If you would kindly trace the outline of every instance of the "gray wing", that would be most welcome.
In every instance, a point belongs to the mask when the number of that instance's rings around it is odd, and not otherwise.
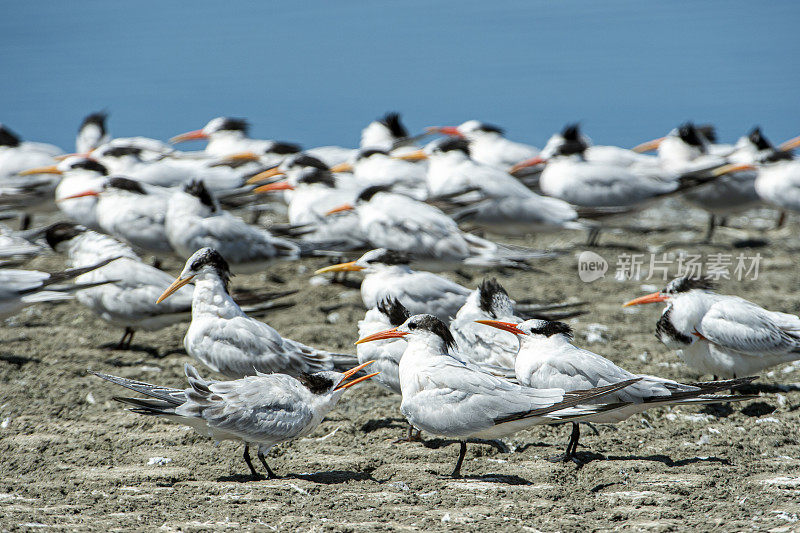
[[[750,355],[758,355],[789,352],[797,349],[800,342],[800,318],[781,313],[773,313],[745,300],[731,297],[727,298],[712,305],[704,316],[697,328],[698,333],[716,345]]]

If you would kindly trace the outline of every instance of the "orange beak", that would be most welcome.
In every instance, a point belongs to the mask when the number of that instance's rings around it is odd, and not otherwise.
[[[179,278],[174,281],[161,295],[156,301],[156,304],[159,304],[172,294],[182,287],[186,285],[192,281],[195,277],[194,275],[183,279]]]
[[[513,174],[523,169],[541,164],[545,164],[546,160],[538,156],[533,158],[520,162],[516,164],[510,169],[509,173]]]
[[[336,173],[348,172],[352,172],[353,170],[353,166],[349,163],[345,162],[334,166],[330,168],[330,171]]]
[[[336,213],[353,210],[354,206],[350,204],[344,204],[342,205],[337,207],[330,210],[325,213],[326,216],[332,215]]]
[[[229,155],[225,157],[221,160],[222,162],[239,161],[260,161],[259,156],[253,152],[244,152],[236,153]]]
[[[645,304],[663,302],[667,300],[667,297],[663,295],[659,292],[655,292],[650,294],[636,298],[623,304],[623,307]]]
[[[353,386],[374,376],[379,374],[381,372],[377,372],[364,376],[358,378],[349,382],[345,381],[362,369],[371,364],[375,362],[372,360],[366,362],[351,369],[345,372],[342,380],[339,384],[334,390],[340,390],[348,388]]]
[[[64,160],[70,157],[77,157],[90,158],[91,154],[91,151],[87,152],[81,153],[72,153],[59,155],[54,157],[55,160],[60,161]]]
[[[368,342],[387,339],[396,338],[402,338],[410,333],[405,332],[401,332],[397,331],[397,327],[392,329],[376,333],[365,337],[355,342],[356,345]]]
[[[474,322],[486,325],[505,331],[518,335],[526,335],[523,331],[518,328],[516,324],[512,323],[494,320],[477,320]]]
[[[421,149],[401,155],[393,156],[393,158],[398,159],[410,161],[414,161],[423,160],[428,158],[427,154],[425,154],[424,150]]]
[[[39,167],[26,170],[19,172],[18,175],[23,176],[31,175],[36,174],[63,174],[63,172],[58,169],[56,165],[50,165],[52,166]]]
[[[716,177],[731,173],[733,172],[749,170],[756,170],[756,168],[753,164],[742,163],[740,164],[729,164],[719,167],[712,171],[712,175]]]
[[[293,186],[287,181],[281,181],[263,185],[258,187],[253,190],[254,193],[265,193],[274,191],[287,190],[294,190],[294,186]]]
[[[443,127],[429,127],[425,128],[427,133],[440,133],[446,135],[459,137],[463,137],[460,131],[456,127],[448,126]]]
[[[273,177],[282,175],[285,173],[276,166],[264,171],[257,174],[248,179],[246,183],[249,184],[254,184],[259,183]]]
[[[781,151],[788,151],[792,150],[800,145],[800,136],[799,136],[785,142],[780,145],[778,149]]]
[[[638,145],[631,150],[638,153],[643,153],[656,150],[660,145],[664,141],[665,137],[661,137]]]
[[[330,272],[360,271],[365,269],[364,267],[357,265],[355,260],[350,262],[342,263],[326,267],[316,270],[314,274],[320,274]]]
[[[60,199],[57,201],[63,201],[77,198],[93,196],[95,197],[99,196],[100,193],[98,191],[90,190],[86,191],[66,197]]]
[[[204,133],[202,129],[188,132],[172,137],[169,142],[173,144],[194,140],[208,139],[210,137]]]

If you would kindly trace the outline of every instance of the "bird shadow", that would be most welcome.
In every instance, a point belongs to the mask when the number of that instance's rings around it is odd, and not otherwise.
[[[429,449],[438,449],[455,444],[460,444],[460,440],[434,438],[419,441],[423,446]],[[467,439],[466,443],[486,445],[496,448],[500,453],[509,453],[511,450],[506,444],[501,441],[497,440],[473,439]]]
[[[29,363],[41,363],[41,360],[36,358],[16,355],[12,354],[0,354],[0,361],[2,361],[14,365],[19,368]]]
[[[482,475],[463,475],[458,478],[453,478],[448,476],[444,476],[440,479],[455,481],[459,481],[463,480],[470,481],[476,481],[512,485],[532,485],[531,481],[528,480],[516,475],[496,474],[486,474]]]
[[[108,343],[100,346],[100,348],[117,352],[143,352],[154,358],[162,358],[157,348],[150,346],[141,345],[141,344],[132,345],[126,348],[118,349],[118,343]]]
[[[657,454],[646,456],[627,455],[625,456],[607,456],[594,452],[586,451],[575,454],[579,461],[577,468],[580,468],[594,461],[644,461],[659,462],[669,467],[680,467],[692,464],[701,463],[714,463],[729,466],[732,464],[728,459],[716,457],[695,457],[678,460],[676,461],[668,456],[661,454]]]
[[[331,485],[345,483],[353,481],[369,481],[379,483],[372,475],[373,468],[361,472],[341,471],[340,470],[324,472],[319,472],[308,474],[289,474],[283,477],[283,479],[300,479],[320,484]]]
[[[390,428],[404,428],[408,426],[404,419],[398,418],[386,418],[384,419],[380,419],[370,420],[366,422],[361,426],[360,431],[368,433],[381,429]]]

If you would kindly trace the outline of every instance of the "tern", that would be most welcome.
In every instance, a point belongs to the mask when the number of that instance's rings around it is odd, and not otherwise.
[[[560,388],[537,389],[518,385],[484,371],[477,366],[457,359],[449,353],[455,346],[455,340],[445,324],[432,315],[413,315],[399,327],[361,338],[357,344],[380,340],[405,337],[409,343],[400,361],[399,370],[402,397],[401,412],[414,427],[429,433],[458,439],[461,443],[459,457],[451,476],[458,478],[466,451],[466,439],[471,438],[499,438],[536,425],[578,421],[585,417],[628,406],[624,403],[588,405],[593,401],[635,383],[638,378],[595,389],[568,392]]]
[[[277,444],[307,435],[317,427],[327,414],[338,402],[345,390],[375,375],[371,374],[353,379],[353,375],[371,363],[367,362],[343,373],[327,371],[293,377],[283,374],[258,374],[231,381],[209,381],[202,378],[193,366],[185,364],[185,372],[190,388],[181,389],[159,386],[96,372],[96,376],[146,396],[146,398],[116,397],[114,399],[131,406],[130,411],[139,414],[163,417],[191,428],[200,434],[218,441],[231,440],[244,442],[244,459],[254,480],[261,479],[252,463],[249,451],[250,445],[258,445],[257,455],[266,471],[268,480],[277,477],[267,464],[265,454]]]
[[[714,394],[720,391],[743,386],[753,381],[756,377],[692,384],[685,384],[653,376],[632,374],[600,355],[572,345],[572,328],[562,322],[533,319],[519,323],[496,320],[478,320],[477,323],[491,326],[499,330],[515,334],[518,339],[518,353],[515,359],[515,376],[520,384],[535,388],[559,387],[569,391],[603,386],[627,380],[639,378],[637,382],[625,388],[602,398],[604,402],[618,401],[629,403],[627,407],[585,418],[585,422],[616,423],[647,409],[660,406],[715,403],[748,400],[758,396],[735,396]],[[565,452],[558,460],[579,462],[575,456],[580,435],[579,423],[573,423],[572,433]]]
[[[458,126],[432,127],[427,128],[428,131],[466,139],[469,143],[469,148],[472,159],[479,163],[487,165],[506,171],[518,162],[538,156],[540,150],[534,146],[512,141],[504,137],[504,132],[502,128],[473,119],[465,122]]]
[[[18,135],[5,125],[0,122],[0,179],[4,179],[31,168],[52,165],[53,157],[63,152],[62,150],[54,146],[41,143],[25,142]]]
[[[210,248],[203,248],[194,253],[187,261],[180,275],[157,299],[155,303],[160,303],[189,283],[195,284],[192,300],[192,320],[184,340],[184,346],[188,354],[212,370],[232,379],[237,379],[257,372],[290,374],[295,376],[352,365],[355,360],[352,356],[333,354],[283,337],[267,324],[247,316],[230,295],[229,288],[231,273],[227,262],[219,252]]]
[[[656,337],[669,348],[677,350],[680,357],[689,366],[701,372],[725,378],[734,378],[755,374],[767,368],[800,359],[800,317],[786,313],[770,311],[740,297],[715,293],[713,284],[708,280],[683,276],[672,280],[660,291],[633,299],[623,305],[630,306],[651,303],[665,302],[666,306],[656,326]]]
[[[76,139],[76,152],[80,153],[87,154],[96,148],[110,141],[111,137],[108,132],[106,122],[108,117],[108,113],[104,111],[90,113],[83,120],[80,126]]]
[[[378,248],[367,252],[355,261],[333,265],[319,269],[314,273],[362,271],[366,274],[360,288],[363,302],[367,309],[373,309],[386,298],[396,298],[411,314],[429,313],[448,324],[464,303],[471,291],[465,287],[431,272],[412,270],[409,265],[411,260],[408,254],[382,248]]]

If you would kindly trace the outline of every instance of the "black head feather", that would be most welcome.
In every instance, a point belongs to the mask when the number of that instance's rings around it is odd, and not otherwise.
[[[331,188],[335,188],[336,183],[332,173],[328,170],[319,169],[314,167],[304,172],[298,179],[298,183],[313,184],[317,183],[326,185]]]
[[[563,139],[563,143],[558,148],[558,154],[567,156],[577,154],[582,154],[588,147],[581,134],[579,124],[569,124],[562,130],[561,135]]]
[[[105,176],[108,175],[108,169],[102,164],[92,159],[82,159],[75,162],[70,165],[70,169],[82,169],[96,172]]]
[[[6,126],[0,123],[0,146],[15,147],[21,145],[21,138]]]
[[[370,148],[371,149],[367,149],[359,151],[357,156],[357,160],[364,159],[368,158],[376,154],[380,154],[388,156],[389,152],[385,150],[378,149],[374,149]]]
[[[763,134],[760,127],[756,127],[749,133],[748,138],[751,143],[756,146],[759,151],[772,149],[773,147],[769,141]]]
[[[371,200],[374,195],[383,192],[391,192],[391,186],[383,185],[377,186],[371,186],[361,191],[361,192],[356,199],[356,203],[361,202],[367,202]]]
[[[461,151],[470,157],[469,141],[465,139],[457,137],[446,139],[437,146],[438,151],[444,152],[453,151]]]
[[[710,124],[704,124],[698,125],[696,127],[697,132],[703,136],[708,142],[712,143],[716,143],[718,138],[716,129],[714,125]]]
[[[683,277],[676,278],[669,282],[663,290],[662,292],[669,294],[676,294],[688,292],[695,289],[706,290],[714,290],[714,285],[710,280],[696,277],[683,276]]]
[[[456,347],[456,342],[452,334],[446,325],[439,319],[432,315],[418,315],[408,321],[407,328],[412,332],[422,330],[431,332],[440,337],[443,341],[447,349],[452,349]]]
[[[693,124],[688,122],[679,127],[678,132],[679,137],[688,145],[697,147],[702,149],[705,146],[697,130]]]
[[[366,261],[368,263],[378,263],[388,265],[406,265],[411,263],[411,257],[408,253],[394,250],[387,249],[378,255]]]
[[[378,303],[377,308],[380,312],[389,318],[390,325],[397,327],[404,323],[410,316],[408,309],[399,302],[399,300],[393,297],[387,297]]]
[[[557,321],[543,321],[543,324],[536,328],[532,328],[530,333],[543,335],[547,337],[557,334],[562,334],[572,338],[573,336],[573,330],[568,324]]]
[[[103,150],[102,155],[110,157],[118,157],[131,156],[140,157],[142,153],[142,149],[138,147],[132,146],[115,146],[107,149]]]
[[[86,125],[95,125],[100,129],[101,135],[105,135],[107,133],[106,128],[106,121],[108,117],[108,113],[104,111],[95,112],[88,115],[84,118],[79,129],[79,131],[83,129]]]
[[[210,208],[212,212],[216,212],[217,208],[214,198],[205,186],[203,180],[194,180],[184,186],[184,191],[189,194],[198,198],[202,204]]]
[[[110,188],[114,188],[142,195],[146,195],[147,193],[142,186],[140,182],[123,177],[112,177],[106,183],[106,187]]]
[[[330,379],[318,373],[312,374],[302,373],[295,378],[299,381],[314,394],[323,394],[329,392],[335,383]]]
[[[48,227],[45,231],[45,240],[52,249],[55,250],[58,244],[62,242],[68,241],[83,233],[87,229],[74,223],[63,222],[59,222]]]
[[[497,318],[496,314],[495,305],[496,298],[501,297],[509,298],[507,292],[495,278],[490,279],[484,279],[478,288],[479,292],[479,307],[493,318]]]
[[[405,138],[409,136],[409,132],[408,131],[401,121],[401,114],[394,112],[389,112],[378,121],[389,129],[393,137],[398,138]]]
[[[267,148],[267,153],[270,153],[280,155],[284,155],[298,153],[302,150],[301,146],[297,144],[285,142],[279,142],[275,141],[277,142],[272,143],[268,149]]]
[[[329,167],[323,162],[319,159],[310,155],[306,154],[300,154],[292,160],[290,166],[293,167],[312,167],[317,168],[323,170],[329,170]]]
[[[246,119],[226,117],[219,128],[220,131],[240,131],[245,134],[249,134],[249,124]]]
[[[229,290],[230,279],[232,276],[228,263],[218,251],[212,248],[207,248],[194,260],[190,266],[193,271],[198,271],[205,266],[211,266],[217,273],[223,282],[227,293]]]
[[[793,160],[793,155],[791,151],[773,150],[766,156],[762,160],[763,162],[768,163],[782,161],[786,161]]]
[[[504,129],[498,126],[493,125],[484,123],[480,123],[480,125],[477,129],[480,131],[496,133],[502,135],[506,132]]]
[[[572,124],[568,124],[562,129],[561,135],[565,141],[581,141],[580,126],[577,122]]]

